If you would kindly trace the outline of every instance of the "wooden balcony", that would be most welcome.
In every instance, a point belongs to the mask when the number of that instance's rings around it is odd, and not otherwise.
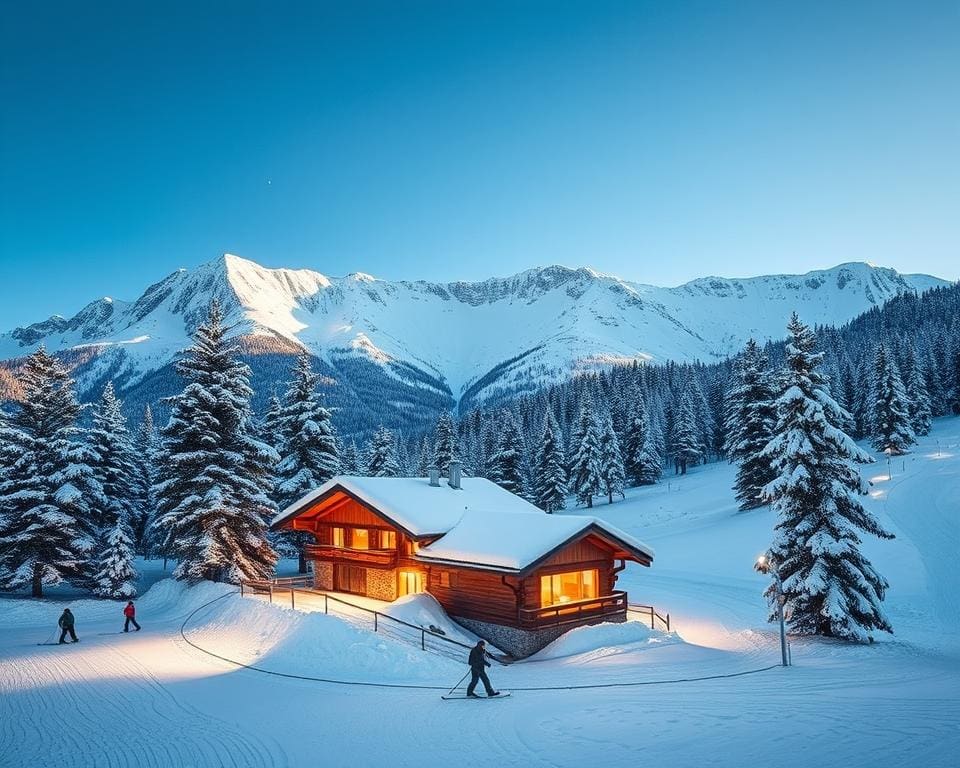
[[[328,544],[305,545],[305,554],[308,559],[344,563],[381,568],[391,568],[396,567],[398,560],[398,551],[394,549],[355,549],[335,546]]]
[[[628,605],[626,592],[615,591],[609,595],[577,601],[572,601],[539,608],[520,609],[519,622],[521,627],[531,629],[597,620],[626,615]]]

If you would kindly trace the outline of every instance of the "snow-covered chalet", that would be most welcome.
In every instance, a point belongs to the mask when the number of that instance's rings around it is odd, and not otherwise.
[[[271,528],[310,532],[316,543],[306,547],[318,589],[351,593],[389,601],[410,593],[429,592],[456,621],[515,656],[528,656],[574,626],[606,621],[626,621],[627,594],[615,588],[618,575],[630,560],[648,567],[655,556],[651,548],[615,527],[589,515],[550,515],[487,479],[462,478],[458,462],[451,463],[450,476],[441,483],[437,469],[427,478],[395,478],[336,476],[280,513]]]

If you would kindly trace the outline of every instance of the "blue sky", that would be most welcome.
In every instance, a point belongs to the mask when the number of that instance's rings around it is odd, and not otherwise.
[[[647,283],[676,284],[698,276],[799,272],[854,259],[960,279],[960,45],[960,4],[953,2],[512,2],[226,3],[8,3],[0,29],[0,285],[0,329],[74,311],[101,294],[130,299],[171,271],[233,252],[271,266],[309,267],[333,275],[362,270],[384,278],[477,279],[549,263],[590,266]]]

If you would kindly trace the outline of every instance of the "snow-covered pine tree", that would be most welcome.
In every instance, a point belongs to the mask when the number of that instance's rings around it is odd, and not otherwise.
[[[525,497],[527,489],[525,483],[525,448],[522,436],[513,413],[509,410],[503,410],[499,420],[499,436],[494,454],[489,458],[489,479],[511,492]]]
[[[608,496],[608,503],[612,505],[614,493],[624,497],[625,472],[623,460],[618,439],[613,427],[612,420],[609,415],[603,421],[600,439],[600,457],[601,491]]]
[[[766,503],[762,490],[775,478],[770,462],[763,452],[771,437],[776,415],[773,389],[766,356],[758,344],[751,338],[735,363],[734,384],[729,393],[725,425],[727,454],[731,460],[739,463],[734,489],[741,510],[753,509]]]
[[[324,406],[317,388],[320,376],[313,372],[309,355],[305,352],[298,355],[277,419],[277,429],[281,439],[276,447],[281,459],[275,467],[275,497],[279,508],[284,509],[340,472],[340,459],[338,454],[337,439],[329,411]]]
[[[131,597],[136,592],[135,583],[137,575],[133,565],[132,528],[138,509],[138,463],[121,404],[115,394],[112,382],[107,382],[100,400],[93,408],[92,427],[86,432],[94,475],[101,487],[105,500],[97,521],[98,543],[98,564],[93,591],[100,596],[117,599]]]
[[[871,386],[874,398],[871,422],[872,443],[876,449],[895,455],[904,454],[916,440],[910,423],[909,402],[896,363],[887,350],[884,344],[880,343],[876,348]]]
[[[433,462],[433,451],[428,435],[423,435],[420,442],[419,449],[419,455],[416,475],[419,477],[426,477]]]
[[[95,582],[95,591],[99,596],[115,599],[128,599],[134,597],[137,592],[136,585],[137,573],[133,565],[133,544],[129,531],[129,526],[119,518],[104,538],[99,561],[99,566],[94,578]]]
[[[19,378],[24,397],[0,424],[0,457],[5,461],[0,476],[0,589],[12,590],[29,585],[33,597],[43,597],[43,588],[66,581],[77,586],[89,587],[93,575],[90,561],[96,545],[95,519],[99,518],[104,502],[102,491],[90,464],[89,450],[77,439],[80,433],[75,424],[81,409],[75,397],[73,382],[64,366],[41,347],[27,358]]]
[[[400,468],[396,455],[395,436],[390,430],[381,425],[374,434],[371,441],[369,453],[370,457],[367,474],[374,477],[396,477],[400,475]]]
[[[544,419],[544,427],[536,459],[533,482],[534,488],[534,503],[548,513],[564,509],[567,492],[567,481],[561,432],[552,411],[548,409]]]
[[[660,455],[655,442],[652,428],[642,392],[638,391],[633,401],[633,409],[625,430],[624,443],[624,467],[627,480],[635,486],[654,484],[658,481],[662,473],[662,465]]]
[[[775,479],[764,489],[778,515],[769,555],[781,576],[791,630],[801,634],[816,634],[858,641],[868,641],[870,629],[893,631],[880,605],[888,585],[861,553],[858,530],[885,538],[892,538],[864,508],[859,498],[868,488],[852,464],[872,461],[836,424],[844,419],[839,405],[826,393],[824,379],[817,369],[823,355],[815,352],[815,335],[794,313],[788,326],[787,359],[780,381],[781,393],[776,400],[777,419],[773,437],[764,452],[776,472]],[[772,583],[765,594],[772,598],[776,589]]]
[[[359,472],[359,458],[356,440],[352,439],[344,443],[340,459],[341,463],[340,473],[347,475],[357,475]]]
[[[930,432],[932,414],[930,399],[923,370],[918,363],[912,346],[908,346],[906,368],[905,389],[909,402],[908,408],[911,427],[915,435],[926,435]]]
[[[694,394],[687,388],[681,396],[679,403],[674,412],[670,451],[674,462],[675,474],[685,475],[690,464],[695,464],[703,458],[704,448],[701,438],[702,431],[697,425],[697,411],[694,401]]]
[[[584,504],[589,508],[593,506],[593,498],[600,493],[602,480],[600,461],[600,438],[593,412],[592,402],[589,397],[585,397],[571,437],[570,485],[578,504]]]
[[[228,339],[220,304],[214,300],[207,318],[195,331],[193,345],[182,354],[175,367],[186,383],[182,392],[170,398],[171,418],[164,429],[155,490],[159,510],[155,526],[164,538],[166,552],[180,560],[174,576],[192,582],[206,580],[235,582],[242,578],[265,578],[271,575],[277,558],[267,539],[267,523],[277,509],[271,499],[271,468],[280,458],[272,448],[252,436],[250,404],[250,368],[239,360],[237,343]]]
[[[450,461],[458,456],[456,426],[450,413],[444,412],[439,416],[436,426],[435,434],[433,462],[435,466],[439,468],[441,475],[447,474]]]
[[[144,413],[135,438],[135,459],[137,467],[135,481],[135,507],[131,526],[135,551],[147,557],[154,551],[151,533],[155,504],[152,487],[156,472],[155,467],[157,453],[159,446],[151,408],[149,404],[144,407]]]

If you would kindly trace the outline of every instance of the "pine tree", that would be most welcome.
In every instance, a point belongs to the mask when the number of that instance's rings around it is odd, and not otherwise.
[[[436,425],[433,462],[443,476],[448,472],[450,461],[458,456],[456,427],[452,417],[448,412],[444,412],[439,417]]]
[[[284,509],[324,483],[341,470],[336,435],[329,412],[322,403],[317,387],[320,376],[313,372],[309,355],[304,352],[297,357],[289,384],[276,419],[279,438],[276,448],[281,458],[275,469],[275,497],[279,508]]]
[[[265,578],[271,575],[277,558],[267,539],[267,521],[277,510],[271,499],[270,469],[280,458],[272,448],[252,436],[250,401],[250,368],[239,360],[237,343],[228,339],[219,304],[214,300],[208,317],[195,331],[193,344],[177,362],[176,370],[185,381],[183,392],[171,398],[171,417],[163,433],[157,485],[158,517],[155,525],[164,537],[165,550],[180,560],[174,576],[192,582],[206,580],[235,582],[243,578]]]
[[[932,415],[930,399],[923,370],[919,366],[912,348],[908,348],[906,381],[905,388],[909,402],[908,408],[910,425],[915,435],[926,435],[930,432]]]
[[[592,410],[592,403],[589,397],[585,397],[571,440],[572,444],[572,456],[570,464],[570,477],[572,489],[578,504],[584,504],[589,508],[593,506],[593,497],[600,493],[602,478],[600,460],[601,456],[600,439]]]
[[[547,410],[544,420],[544,427],[535,464],[534,489],[534,503],[548,513],[564,509],[567,492],[567,481],[561,432],[552,412]]]
[[[876,449],[895,455],[904,454],[916,440],[910,424],[909,402],[896,363],[882,342],[877,348],[874,360],[874,370],[871,384],[874,400],[872,414],[872,443]]]
[[[136,573],[133,566],[132,534],[131,527],[137,513],[137,487],[138,464],[129,432],[112,384],[108,382],[99,401],[93,409],[93,424],[87,435],[93,473],[103,492],[104,502],[97,521],[99,566],[95,579],[94,591],[102,597],[125,598],[135,594]]]
[[[344,445],[341,457],[341,464],[340,473],[347,475],[357,475],[360,471],[358,450],[355,440],[352,439]]]
[[[371,441],[369,452],[370,456],[367,474],[374,477],[400,477],[400,468],[396,456],[395,438],[393,432],[381,425],[375,433]]]
[[[753,509],[767,503],[762,490],[775,478],[769,459],[763,452],[771,437],[775,419],[774,394],[767,366],[767,358],[757,343],[751,338],[735,364],[735,383],[728,395],[728,404],[725,424],[727,453],[730,459],[739,463],[734,489],[741,510]]]
[[[600,461],[601,485],[602,491],[608,496],[608,503],[612,504],[614,493],[624,498],[625,470],[617,436],[614,430],[611,418],[608,415],[604,422],[600,439]]]
[[[159,447],[151,406],[146,404],[135,442],[136,475],[134,479],[135,485],[135,507],[131,524],[135,551],[148,557],[153,549],[152,524],[156,501],[154,497],[152,488],[156,473],[155,464]]]
[[[676,474],[686,475],[689,465],[700,461],[705,453],[701,437],[701,431],[697,425],[696,408],[694,404],[694,397],[689,389],[682,395],[674,416],[670,450],[673,458]]]
[[[89,587],[92,577],[91,561],[96,543],[94,520],[99,518],[104,504],[102,491],[91,466],[89,449],[78,439],[81,433],[75,425],[81,409],[75,397],[73,382],[64,366],[41,348],[27,358],[20,377],[24,398],[0,424],[0,456],[4,460],[0,483],[0,589],[16,589],[30,584],[33,597],[43,597],[43,587],[67,581],[76,586]]]
[[[817,369],[823,355],[815,352],[815,335],[794,314],[788,326],[787,360],[776,405],[777,418],[773,437],[765,451],[777,475],[765,490],[777,512],[776,535],[769,554],[781,576],[791,630],[803,634],[817,634],[859,641],[868,640],[870,629],[892,630],[880,606],[888,585],[860,552],[858,530],[885,538],[892,538],[863,507],[859,498],[868,488],[851,462],[865,463],[872,459],[835,425],[845,417],[837,403],[826,393],[824,379]],[[766,592],[771,597],[776,590],[772,584]]]
[[[129,599],[137,594],[136,584],[137,574],[133,566],[133,544],[129,532],[129,527],[122,519],[118,519],[105,538],[105,545],[101,552],[99,568],[95,576],[95,592],[102,597],[117,599]]]
[[[632,413],[627,423],[624,440],[624,467],[627,479],[635,486],[655,484],[662,474],[662,466],[654,435],[654,429],[650,422],[642,392],[637,392]]]
[[[419,450],[419,457],[417,467],[417,477],[425,477],[429,474],[429,469],[433,464],[433,452],[428,435],[424,435],[421,440]]]
[[[511,411],[505,409],[500,418],[500,432],[495,451],[489,460],[489,479],[516,495],[526,496],[525,471],[525,448],[521,434],[515,419]]]

